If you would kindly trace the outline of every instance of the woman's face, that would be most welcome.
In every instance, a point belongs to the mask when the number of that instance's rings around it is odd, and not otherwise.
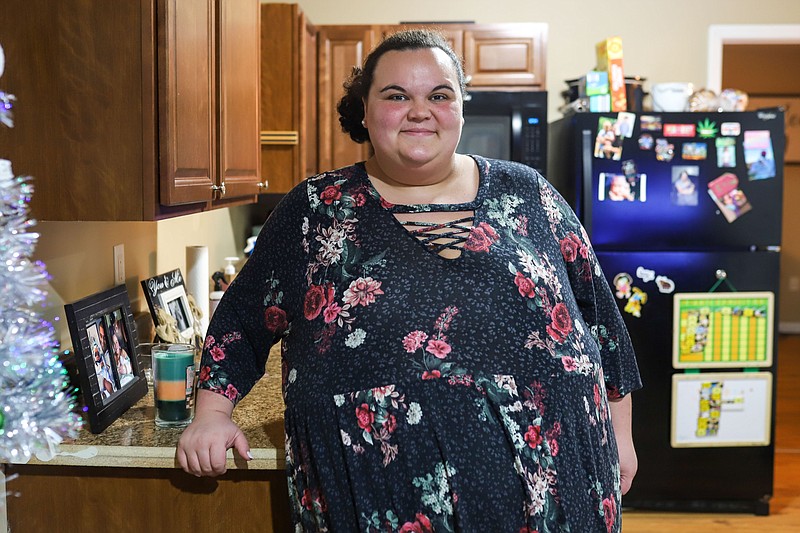
[[[418,168],[428,163],[451,160],[461,136],[463,102],[456,69],[451,60],[442,50],[435,48],[388,52],[379,59],[365,104],[365,121],[377,159],[396,166]]]

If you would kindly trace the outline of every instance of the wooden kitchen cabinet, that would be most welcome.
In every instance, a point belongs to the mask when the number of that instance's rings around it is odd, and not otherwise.
[[[151,220],[255,201],[260,181],[258,130],[259,0],[142,0],[47,2],[5,1],[0,26],[7,62],[2,88],[18,97],[14,128],[0,131],[3,156],[13,162],[15,173],[35,176],[32,216],[45,220]]]
[[[286,193],[303,179],[318,172],[317,157],[317,71],[316,29],[297,4],[270,3],[261,5],[261,67],[260,131],[261,145],[261,173],[267,193]]]
[[[380,31],[383,36],[402,29],[423,28],[436,28],[445,36],[453,49],[464,61],[464,68],[470,90],[546,90],[546,59],[547,25],[543,23],[517,23],[483,24],[460,23],[456,24],[428,25],[424,24],[382,25]]]
[[[319,124],[318,128],[319,168],[323,170],[345,166],[369,157],[369,144],[358,145],[340,130],[336,106],[343,93],[342,84],[355,66],[361,66],[366,55],[385,35],[402,29],[434,27],[443,33],[457,54],[462,57],[469,90],[546,91],[546,59],[547,25],[540,23],[477,24],[458,23],[436,25],[422,24],[384,25],[318,26],[318,56]]]
[[[523,90],[546,90],[546,53],[547,25],[539,23],[508,23],[510,24],[477,25],[463,28],[463,55],[465,72],[471,89],[494,90],[512,89]]]
[[[352,141],[348,135],[342,132],[336,107],[343,94],[343,83],[351,73],[354,66],[361,66],[367,54],[377,42],[380,30],[380,26],[355,25],[351,26],[319,26],[317,38],[318,50],[318,149],[320,169],[327,170],[341,167],[369,158],[368,143],[358,144]]]

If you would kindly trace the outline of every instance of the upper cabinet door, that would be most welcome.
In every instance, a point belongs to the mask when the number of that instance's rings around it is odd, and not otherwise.
[[[464,50],[465,70],[471,87],[504,86],[530,86],[541,90],[545,88],[546,33],[547,29],[546,24],[532,23],[481,25],[464,30]]]
[[[260,190],[259,108],[260,48],[260,15],[259,2],[252,0],[218,0],[218,30],[217,34],[218,54],[218,138],[219,152],[217,182],[219,188],[216,198],[223,199],[259,194]]]
[[[213,1],[159,0],[158,9],[158,72],[159,96],[158,100],[160,161],[160,203],[167,206],[195,202],[206,202],[213,198],[215,163],[216,112],[215,87],[215,14]]]
[[[340,126],[336,107],[343,94],[343,83],[351,74],[353,67],[362,65],[364,59],[375,43],[378,27],[362,26],[320,26],[317,40],[319,55],[318,67],[319,109],[319,147],[319,168],[325,170],[349,165],[368,158],[368,145],[354,143],[347,134],[343,133]]]

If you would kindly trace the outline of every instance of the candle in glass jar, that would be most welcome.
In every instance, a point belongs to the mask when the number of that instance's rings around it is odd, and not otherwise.
[[[164,427],[178,427],[188,425],[193,416],[193,404],[195,368],[194,361],[194,349],[192,345],[184,344],[164,344],[155,346],[152,350],[152,362],[154,378],[154,384],[156,415],[156,425]]]

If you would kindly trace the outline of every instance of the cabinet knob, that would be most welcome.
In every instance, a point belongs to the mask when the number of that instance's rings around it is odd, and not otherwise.
[[[267,179],[264,179],[263,182],[259,182],[257,185],[259,189],[260,192],[263,192],[267,190],[269,186],[269,183]]]
[[[211,186],[211,190],[219,193],[219,198],[223,198],[224,197],[226,193],[226,189],[225,184],[223,181],[219,186],[215,185]]]

